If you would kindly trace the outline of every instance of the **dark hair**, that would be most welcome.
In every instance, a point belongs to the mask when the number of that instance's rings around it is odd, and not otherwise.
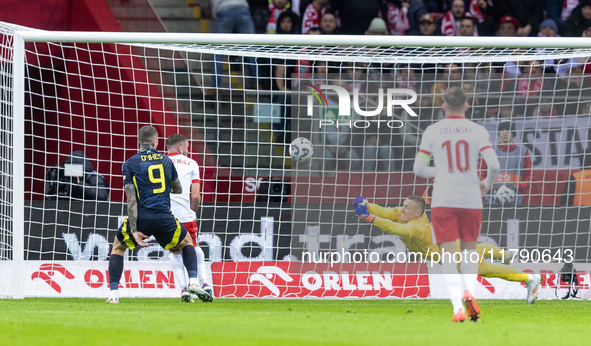
[[[277,27],[276,28],[276,33],[279,34],[299,34],[299,28],[301,27],[299,17],[298,15],[289,10],[282,13],[281,13],[277,19],[276,23]],[[292,23],[292,27],[290,31],[283,31],[281,28],[281,24],[282,20],[287,17],[291,18]]]
[[[497,130],[499,133],[504,130],[508,131],[512,134],[515,139],[516,135],[516,125],[514,121],[509,119],[506,119],[499,122]]]
[[[449,89],[446,94],[444,98],[445,103],[448,111],[463,111],[466,103],[467,99],[466,93],[459,87],[455,86]]]
[[[174,146],[180,143],[182,143],[188,140],[186,136],[179,134],[172,134],[167,140],[167,148],[170,149]]]
[[[411,195],[407,197],[407,199],[412,201],[418,203],[421,209],[421,214],[425,212],[426,204],[425,200],[420,196],[416,195]]]
[[[448,7],[451,11],[451,8],[453,4],[456,1],[454,0],[450,0],[449,3]],[[464,7],[465,11],[469,9],[468,8],[467,4],[465,0],[462,0],[463,4],[464,2]]]
[[[312,63],[312,67],[315,74],[319,73],[317,71],[317,70],[321,64],[325,64],[327,69],[327,73],[331,73],[333,69],[333,65],[331,62],[319,60],[314,60]]]
[[[470,20],[475,27],[475,23],[474,18],[473,18],[470,16],[464,16],[460,19],[460,23],[461,22],[465,20]]]
[[[317,27],[313,27],[309,29],[308,32],[308,33],[312,31],[317,32],[321,32],[321,29]]]
[[[330,11],[325,12],[324,14],[322,14],[320,18],[324,17],[326,15],[333,15],[331,16],[335,17],[335,21],[337,18],[337,17],[335,13]]]
[[[139,130],[138,137],[141,145],[142,144],[151,144],[154,140],[158,138],[158,132],[156,128],[152,126],[146,125],[148,126],[144,126]]]

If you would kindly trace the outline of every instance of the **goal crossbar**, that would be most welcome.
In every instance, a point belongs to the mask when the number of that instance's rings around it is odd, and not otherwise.
[[[25,42],[37,42],[48,41],[59,42],[114,43],[168,43],[191,44],[239,44],[262,45],[303,45],[322,46],[327,45],[356,46],[387,46],[410,47],[440,47],[525,48],[591,48],[591,38],[571,38],[561,37],[557,38],[537,37],[482,37],[426,36],[386,36],[342,35],[321,36],[313,35],[260,35],[254,34],[168,33],[95,32],[51,31],[33,30],[35,31],[16,31],[15,34],[21,36]]]

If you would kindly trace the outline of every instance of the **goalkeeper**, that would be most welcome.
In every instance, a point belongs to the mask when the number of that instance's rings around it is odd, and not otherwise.
[[[438,245],[432,243],[431,223],[425,213],[425,202],[423,198],[412,194],[406,199],[401,207],[387,208],[371,203],[363,196],[358,197],[352,202],[356,206],[355,215],[371,223],[386,233],[398,235],[410,252],[421,253],[429,258],[431,253],[440,253]],[[490,244],[478,243],[476,247],[477,254],[484,254],[480,259],[478,274],[485,277],[495,277],[510,281],[522,282],[526,284],[527,290],[527,303],[532,304],[536,300],[541,282],[541,276],[522,272],[505,264],[495,264],[483,259],[490,258],[492,252],[492,258],[503,259],[507,264],[512,256],[506,251]]]

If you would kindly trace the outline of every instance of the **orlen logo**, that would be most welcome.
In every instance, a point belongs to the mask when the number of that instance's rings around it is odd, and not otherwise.
[[[335,91],[338,97],[338,115],[337,119],[326,119],[320,120],[319,127],[328,126],[346,126],[354,128],[367,128],[373,123],[377,123],[378,127],[384,121],[389,128],[399,128],[403,126],[402,120],[386,120],[372,119],[369,117],[379,116],[383,109],[384,105],[384,95],[387,95],[386,108],[388,118],[392,116],[392,110],[394,106],[399,105],[412,116],[417,117],[419,116],[408,106],[417,100],[417,95],[415,91],[408,89],[402,89],[388,88],[385,93],[383,88],[378,88],[377,101],[377,107],[373,110],[361,110],[359,103],[359,93],[357,89],[353,90],[353,110],[358,114],[363,117],[363,120],[339,120],[338,118],[350,119],[351,115],[351,96],[345,88],[335,85],[321,85],[319,88],[310,84],[307,90],[312,94],[307,96],[307,116],[313,116],[313,106],[315,97],[321,105],[328,109],[328,100],[322,90],[331,90]],[[395,99],[400,95],[405,95],[410,98],[405,99]]]
[[[65,277],[68,279],[75,279],[74,275],[66,269],[63,265],[57,264],[42,264],[38,271],[34,272],[31,277],[32,280],[38,278],[43,280],[53,289],[57,292],[61,294],[61,288],[52,278],[57,272],[61,273]]]
[[[249,283],[257,282],[258,281],[271,291],[274,295],[279,296],[280,292],[278,287],[270,280],[276,275],[282,279],[286,282],[292,282],[293,280],[285,271],[280,268],[273,266],[262,266],[257,269],[257,273],[251,275],[249,279]]]

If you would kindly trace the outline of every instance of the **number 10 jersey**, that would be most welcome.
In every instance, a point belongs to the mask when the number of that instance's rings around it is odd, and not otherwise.
[[[419,151],[433,157],[436,170],[433,188],[431,207],[444,207],[474,209],[482,209],[482,198],[479,184],[478,169],[479,153],[487,149],[492,148],[488,131],[482,126],[460,116],[447,116],[447,117],[429,126],[424,132]]]

